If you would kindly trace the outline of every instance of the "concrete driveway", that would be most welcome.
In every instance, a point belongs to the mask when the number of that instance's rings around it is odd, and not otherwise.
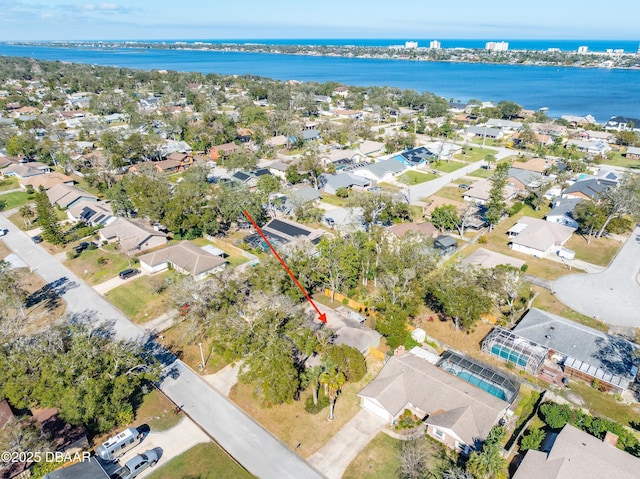
[[[410,203],[415,205],[425,198],[434,194],[443,187],[454,181],[467,175],[480,168],[483,165],[487,165],[486,161],[482,160],[470,164],[450,173],[446,174],[427,182],[408,187]],[[405,192],[407,189],[405,186]]]
[[[556,294],[562,302],[581,313],[609,324],[628,327],[640,327],[640,285],[638,281],[638,275],[640,271],[640,227],[636,227],[606,271],[594,274],[575,274],[564,276],[555,281],[553,287]]]
[[[362,408],[324,447],[309,457],[309,462],[329,479],[340,479],[348,466],[367,445],[382,429],[385,423],[383,419]]]

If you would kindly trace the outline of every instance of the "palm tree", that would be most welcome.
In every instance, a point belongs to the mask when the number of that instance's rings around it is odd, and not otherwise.
[[[303,374],[303,379],[305,383],[312,387],[313,400],[315,406],[318,404],[318,393],[319,383],[320,377],[322,373],[322,369],[319,365],[306,368]]]
[[[330,368],[326,368],[319,378],[320,383],[325,386],[325,393],[329,396],[330,402],[330,410],[328,418],[329,422],[335,420],[334,411],[335,402],[342,386],[345,384],[346,379],[343,373],[339,371],[336,367],[332,366]]]
[[[23,219],[25,223],[25,226],[30,225],[31,225],[31,220],[34,216],[35,214],[34,212],[29,205],[24,205],[19,209],[19,213],[20,215]]]
[[[478,479],[504,479],[507,477],[506,472],[507,461],[501,454],[500,449],[496,444],[484,446],[481,452],[473,452],[466,464],[467,471]]]

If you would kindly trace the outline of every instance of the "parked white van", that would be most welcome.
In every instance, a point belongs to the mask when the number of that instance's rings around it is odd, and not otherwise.
[[[140,443],[144,436],[135,428],[129,428],[124,431],[109,439],[97,448],[97,455],[102,459],[106,461],[114,462],[128,451]]]

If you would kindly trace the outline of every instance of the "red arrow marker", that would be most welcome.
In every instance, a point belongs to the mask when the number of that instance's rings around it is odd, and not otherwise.
[[[250,215],[245,209],[243,213],[251,223],[256,230],[269,247],[272,252],[276,257],[289,275],[308,301],[319,315],[318,319],[323,323],[327,322],[326,314],[321,312],[315,303],[300,283],[281,257],[274,248],[269,241],[261,229]]]

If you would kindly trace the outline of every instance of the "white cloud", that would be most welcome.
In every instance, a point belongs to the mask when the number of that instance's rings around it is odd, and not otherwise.
[[[116,10],[120,10],[121,8],[121,6],[117,4],[113,3],[101,3],[99,7],[102,10],[112,10],[110,11]]]

